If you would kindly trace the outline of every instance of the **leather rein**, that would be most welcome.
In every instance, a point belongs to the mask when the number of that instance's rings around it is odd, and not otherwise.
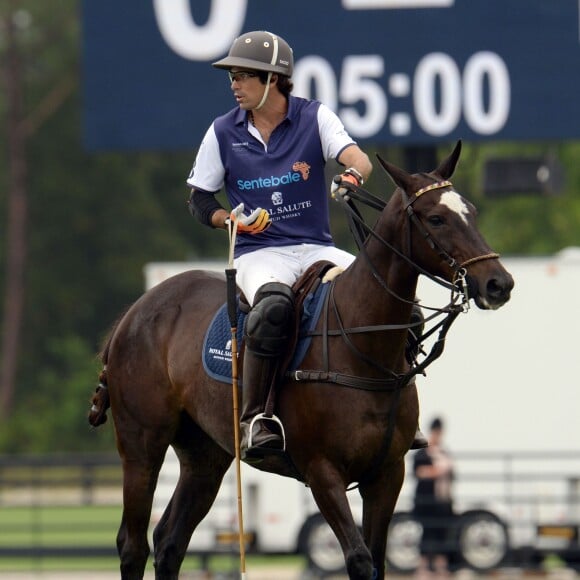
[[[380,236],[367,225],[353,200],[357,200],[371,208],[382,211],[387,203],[366,190],[347,181],[340,184],[349,189],[348,199],[340,198],[347,213],[350,228],[360,253],[364,256],[373,276],[385,291],[402,302],[416,304],[416,301],[410,301],[397,295],[387,284],[374,265],[367,252],[364,243],[368,236],[372,236],[382,244],[409,264],[418,272],[451,291],[451,303],[441,308],[421,307],[435,312],[424,320],[428,322],[443,315],[442,319],[420,337],[426,339],[440,331],[430,351],[421,362],[413,361],[408,371],[399,373],[387,368],[358,349],[351,340],[350,335],[393,330],[412,329],[421,323],[378,325],[344,328],[334,297],[335,280],[331,282],[331,287],[325,298],[321,332],[311,331],[308,336],[322,336],[323,370],[295,370],[288,373],[289,378],[297,381],[328,382],[347,387],[371,391],[397,391],[413,382],[416,374],[424,374],[425,369],[443,353],[447,332],[459,314],[469,309],[468,285],[466,279],[466,267],[482,260],[499,258],[499,254],[491,253],[474,257],[459,264],[430,233],[413,210],[413,204],[421,195],[434,190],[452,187],[451,181],[439,181],[422,188],[409,196],[401,189],[405,210],[410,222],[419,232],[428,244],[448,265],[455,272],[451,283],[433,275],[414,262],[410,256],[412,228],[408,228],[407,253],[402,252]],[[353,354],[383,374],[383,378],[360,377],[332,371],[329,367],[329,336],[340,336]],[[328,316],[331,308],[338,325],[338,329],[328,329]]]

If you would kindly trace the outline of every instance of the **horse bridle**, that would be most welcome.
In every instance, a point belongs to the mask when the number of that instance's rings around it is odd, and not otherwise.
[[[437,253],[447,264],[451,268],[454,273],[452,283],[454,287],[460,286],[462,294],[464,295],[464,303],[467,309],[469,298],[466,278],[467,272],[467,266],[471,265],[480,261],[491,259],[497,259],[501,256],[493,251],[489,253],[473,257],[459,263],[451,256],[431,234],[414,211],[413,206],[419,197],[428,192],[440,189],[453,188],[452,181],[444,180],[430,184],[416,191],[410,196],[401,188],[400,188],[405,210],[411,223],[415,226],[431,249]],[[411,228],[408,228],[407,253],[412,263],[411,252]]]
[[[371,208],[382,211],[386,205],[384,201],[363,188],[348,182],[342,184],[349,192],[349,199],[340,198],[345,204],[349,221],[349,226],[359,249],[365,257],[374,277],[386,291],[401,301],[408,302],[403,298],[396,295],[386,284],[366,254],[364,246],[364,242],[368,234],[372,236],[408,263],[421,274],[451,291],[454,296],[459,289],[463,297],[462,308],[466,311],[469,307],[469,297],[467,279],[467,267],[477,262],[489,259],[496,259],[501,256],[494,252],[470,258],[460,263],[455,260],[431,234],[413,209],[414,204],[420,196],[434,190],[454,187],[450,181],[446,180],[432,183],[418,190],[409,196],[404,190],[400,188],[405,210],[411,224],[415,226],[431,249],[437,253],[453,271],[453,277],[450,283],[430,273],[413,261],[411,254],[411,228],[408,228],[407,251],[403,253],[376,233],[367,224],[353,201],[355,199]]]

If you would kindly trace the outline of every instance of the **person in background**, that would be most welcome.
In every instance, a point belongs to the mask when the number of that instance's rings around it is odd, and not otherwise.
[[[413,466],[416,483],[414,503],[414,515],[424,528],[420,547],[421,559],[416,573],[418,580],[424,580],[434,574],[440,578],[449,575],[447,552],[448,553],[449,532],[453,516],[452,493],[452,483],[454,478],[452,458],[443,446],[443,437],[444,427],[442,419],[436,418],[431,422],[428,438],[429,447],[418,450],[414,457]]]
[[[241,441],[242,457],[249,461],[259,461],[266,454],[280,451],[283,446],[281,434],[271,420],[264,420],[263,413],[267,395],[276,375],[277,365],[288,344],[294,317],[294,298],[291,286],[315,262],[326,259],[345,270],[352,262],[355,256],[334,246],[330,230],[325,165],[332,158],[344,167],[340,180],[361,186],[373,170],[369,158],[348,134],[338,116],[321,102],[292,96],[293,52],[287,42],[279,36],[267,31],[251,31],[235,39],[227,56],[212,65],[217,68],[226,70],[236,107],[215,119],[205,134],[187,182],[191,188],[190,209],[202,223],[213,228],[228,228],[235,216],[217,201],[215,196],[224,187],[231,208],[245,208],[238,222],[234,261],[238,276],[237,282],[251,308],[245,323],[245,349],[242,380]],[[345,195],[348,191],[333,180],[331,187],[332,196]]]

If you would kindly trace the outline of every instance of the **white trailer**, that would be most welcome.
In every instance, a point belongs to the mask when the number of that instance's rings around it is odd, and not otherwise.
[[[516,281],[511,301],[496,312],[482,311],[473,306],[468,313],[459,316],[448,335],[445,353],[427,369],[427,378],[418,377],[423,430],[434,416],[443,416],[446,426],[446,444],[456,457],[455,510],[461,517],[456,539],[457,559],[480,571],[496,567],[517,553],[531,560],[553,552],[567,559],[577,553],[580,519],[580,422],[578,418],[580,357],[577,352],[576,326],[580,318],[580,248],[569,248],[552,257],[502,259]],[[320,517],[308,490],[299,482],[265,473],[244,465],[242,470],[245,529],[253,538],[252,548],[262,553],[291,553],[304,550],[314,568],[330,572],[342,567],[342,556],[327,526]],[[235,476],[233,469],[228,472],[214,506],[193,536],[189,549],[200,552],[223,551],[228,546],[221,541],[237,531],[236,515]],[[410,515],[414,483],[408,475],[397,506],[398,516],[390,533],[388,550],[391,567],[411,571],[417,562],[417,544],[421,529]],[[158,519],[174,488],[179,466],[173,454],[168,452],[156,493],[152,521]],[[225,263],[149,263],[145,270],[147,288],[180,271],[197,268],[223,270]],[[425,305],[442,306],[448,302],[448,293],[421,276],[418,294]],[[355,517],[360,520],[361,506],[357,491],[349,492]]]
[[[449,332],[445,353],[427,371],[427,377],[418,381],[423,419],[427,420],[435,414],[447,417],[446,442],[451,449],[459,451],[530,451],[579,450],[580,424],[578,417],[580,359],[577,336],[577,325],[580,321],[580,248],[568,248],[553,256],[526,258],[504,258],[503,263],[516,280],[511,300],[496,312],[483,311],[474,307],[465,315],[460,315]],[[421,280],[419,295],[424,303],[435,299],[435,293],[441,294],[431,283]]]

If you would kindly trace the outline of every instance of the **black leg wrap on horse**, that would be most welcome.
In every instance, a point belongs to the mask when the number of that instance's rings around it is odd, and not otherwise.
[[[268,396],[276,377],[280,356],[285,353],[294,325],[294,296],[290,287],[280,283],[268,283],[261,287],[256,295],[255,303],[246,320],[245,329],[245,352],[243,366],[243,404],[241,420],[242,432],[242,458],[248,462],[257,462],[269,453],[280,453],[284,448],[282,424],[276,425],[277,418],[267,417],[263,414]],[[258,420],[251,421],[258,415]]]
[[[413,304],[410,317],[410,323],[412,326],[408,332],[406,348],[406,355],[407,361],[411,364],[413,363],[418,355],[421,348],[421,340],[424,329],[425,318],[419,305],[417,304]]]
[[[415,361],[421,348],[421,340],[424,329],[425,319],[419,305],[415,303],[412,307],[410,319],[410,323],[413,325],[409,330],[407,341],[406,354],[407,360],[411,365]],[[414,450],[420,449],[428,447],[428,441],[418,425],[415,436],[410,448]]]

